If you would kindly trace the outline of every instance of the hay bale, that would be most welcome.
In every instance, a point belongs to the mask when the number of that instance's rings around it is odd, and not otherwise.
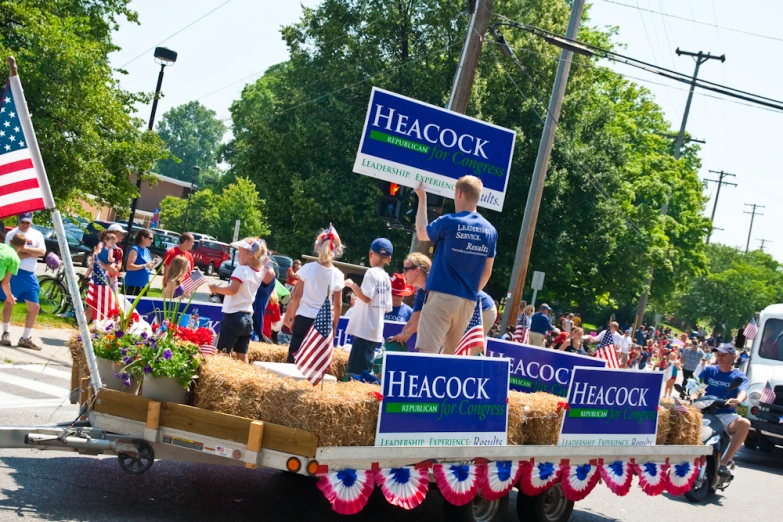
[[[267,362],[274,362],[283,363],[287,361],[288,353],[288,347],[257,342],[251,342],[248,354],[251,363],[256,361]],[[330,369],[328,373],[336,377],[338,381],[342,380],[348,361],[349,353],[341,349],[334,349]]]
[[[656,445],[661,445],[665,444],[670,430],[670,409],[666,407],[660,406],[658,410],[658,419],[656,441]]]
[[[508,444],[550,445],[557,444],[561,424],[565,410],[557,406],[565,399],[548,393],[538,392],[532,394],[510,391],[508,400],[509,408]]]
[[[66,341],[66,345],[69,349],[72,358],[73,364],[77,366],[80,376],[89,376],[89,371],[83,346],[79,334],[75,333]]]
[[[669,432],[665,443],[669,445],[701,445],[702,412],[695,406],[685,405],[689,412],[687,415],[676,410],[672,399],[661,399],[660,405],[669,411]]]

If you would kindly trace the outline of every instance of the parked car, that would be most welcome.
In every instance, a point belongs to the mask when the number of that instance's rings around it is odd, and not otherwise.
[[[232,273],[238,263],[234,255],[220,265],[218,275],[221,280],[229,280]],[[283,268],[275,257],[282,257],[285,259],[289,259],[284,256],[273,256],[270,256],[273,262],[273,268],[276,274],[276,277],[284,283],[285,276],[281,280],[280,275],[283,270],[288,270]]]
[[[82,240],[82,245],[92,250],[96,247],[99,241],[99,237],[100,233],[108,229],[108,227],[114,222],[98,220],[95,220],[86,225]]]
[[[276,254],[269,256],[276,262],[276,273],[277,279],[284,283],[285,283],[287,277],[288,269],[293,266],[293,261],[290,257],[278,254]]]
[[[81,263],[85,268],[88,264],[88,260],[92,250],[82,245],[82,238],[84,233],[80,228],[66,225],[65,227],[65,233],[68,244],[71,257],[74,263]],[[43,235],[45,242],[46,254],[52,252],[62,258],[61,252],[55,231],[51,228],[44,227],[37,225],[32,225],[34,229],[38,230]],[[44,261],[42,256],[38,261]]]
[[[193,256],[195,265],[203,270],[208,275],[215,275],[222,263],[231,258],[231,248],[228,244],[216,241],[207,240],[195,241],[192,251],[191,252]]]
[[[191,233],[196,241],[205,240],[218,241],[216,240],[218,239],[213,236],[205,234],[195,233]]]
[[[178,244],[179,238],[174,236],[165,234],[158,229],[152,229],[153,235],[153,242],[149,249],[152,255],[155,256],[164,257],[167,250]]]

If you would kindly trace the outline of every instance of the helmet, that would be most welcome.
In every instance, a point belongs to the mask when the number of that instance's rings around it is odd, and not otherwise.
[[[61,261],[59,257],[53,252],[48,252],[45,257],[45,262],[48,268],[54,270],[58,270],[61,265]]]

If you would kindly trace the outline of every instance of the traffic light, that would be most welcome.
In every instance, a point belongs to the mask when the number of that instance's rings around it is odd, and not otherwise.
[[[381,184],[382,195],[377,207],[377,215],[382,219],[391,222],[395,222],[399,220],[402,207],[402,201],[404,193],[404,187],[398,184],[383,181]]]

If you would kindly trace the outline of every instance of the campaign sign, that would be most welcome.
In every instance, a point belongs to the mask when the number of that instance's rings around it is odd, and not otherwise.
[[[353,336],[347,334],[346,331],[349,318],[345,317],[340,317],[333,341],[335,347],[351,345],[353,340]],[[384,320],[383,337],[387,339],[401,333],[406,323],[393,321],[388,321]],[[413,334],[408,341],[408,351],[415,351],[416,334]]]
[[[511,367],[510,386],[512,390],[529,393],[544,392],[563,397],[567,395],[572,369],[576,366],[582,366],[603,368],[607,365],[604,360],[593,357],[495,339],[488,338],[486,352],[487,357],[503,357],[511,359]]]
[[[387,352],[384,356],[383,389],[375,442],[375,446],[499,446],[507,444],[509,359]]]
[[[206,327],[211,329],[214,333],[219,334],[220,330],[220,324],[223,314],[221,304],[198,301],[191,302],[190,306],[186,306],[187,301],[180,302],[180,310],[182,314],[179,326],[187,326],[191,319],[190,314],[198,310],[200,327]],[[136,310],[145,320],[151,324],[154,322],[161,323],[164,313],[163,299],[159,298],[154,298],[142,297],[139,301]],[[136,296],[126,296],[132,303]],[[174,304],[169,303],[166,307],[171,308]]]
[[[626,370],[601,369],[577,366],[572,371],[572,377],[568,393],[568,410],[561,427],[558,445],[565,446],[653,446],[656,442],[658,409],[663,372],[630,372]]]
[[[373,87],[362,135],[353,170],[357,173],[415,188],[422,182],[428,192],[454,198],[456,180],[469,174],[481,178],[484,188],[479,205],[497,211],[502,211],[515,141],[515,131],[510,130],[432,105],[377,88]]]

